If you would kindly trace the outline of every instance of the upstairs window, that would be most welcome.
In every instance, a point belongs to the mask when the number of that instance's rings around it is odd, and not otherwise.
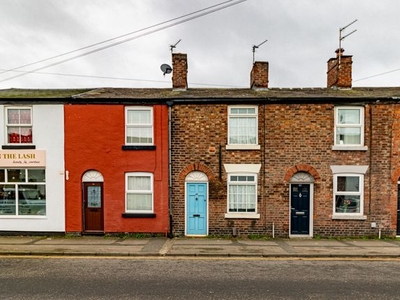
[[[335,107],[335,135],[334,140],[335,146],[339,147],[354,146],[364,146],[364,108],[360,107]]]
[[[248,146],[258,146],[258,110],[256,106],[229,106],[228,109],[228,145],[233,146],[239,146],[243,145]]]
[[[126,213],[153,213],[153,175],[150,173],[126,173]]]
[[[154,145],[153,130],[153,109],[148,107],[127,107],[126,110],[125,120],[126,126],[125,134],[126,136],[125,141],[126,145]]]
[[[32,144],[33,140],[32,133],[32,109],[27,107],[22,107],[18,108],[12,107],[7,107],[6,110],[6,119],[7,143],[10,144]]]

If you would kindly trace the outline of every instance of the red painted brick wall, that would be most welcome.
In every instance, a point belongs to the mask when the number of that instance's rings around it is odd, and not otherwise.
[[[154,105],[154,133],[156,150],[123,150],[125,131],[125,105],[65,105],[65,159],[66,169],[69,173],[69,178],[66,182],[66,232],[79,232],[83,231],[82,218],[82,177],[86,171],[95,170],[101,173],[104,178],[104,226],[105,232],[114,233],[120,232],[135,233],[167,233],[169,229],[168,180],[168,111],[166,106]],[[157,218],[121,218],[125,210],[125,172],[152,172],[154,176],[154,211]]]

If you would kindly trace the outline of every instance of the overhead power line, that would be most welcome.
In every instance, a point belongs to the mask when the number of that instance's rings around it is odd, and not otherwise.
[[[355,80],[352,81],[355,82],[365,80],[372,78],[377,77],[388,74],[393,73],[399,71],[400,71],[400,68],[380,73],[366,77]]]
[[[159,31],[181,24],[230,7],[241,3],[248,0],[228,0],[188,14],[166,21],[132,32],[113,38],[87,46],[55,56],[7,70],[1,73],[0,74],[21,69],[22,68],[45,62],[84,50],[126,37],[130,35],[141,33],[141,34],[94,49],[47,65],[16,75],[0,80],[0,82],[4,82],[10,80],[45,69],[82,57],[122,44]]]
[[[76,74],[72,74],[53,72],[38,72],[40,71],[33,73],[36,75],[50,75],[55,76],[76,77],[86,78],[103,79],[109,80],[130,81],[150,82],[159,83],[164,83],[166,84],[171,82],[168,80],[162,80],[140,79],[136,78],[118,77],[107,76],[91,75]],[[237,88],[241,86],[231,85],[214,84],[208,83],[201,83],[189,82],[189,84],[207,86],[233,87]],[[12,72],[19,72],[23,73],[25,72],[20,70],[16,70]],[[0,71],[7,71],[4,69],[0,69]]]

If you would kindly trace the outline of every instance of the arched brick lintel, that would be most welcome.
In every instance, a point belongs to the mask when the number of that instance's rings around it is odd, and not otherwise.
[[[213,173],[210,168],[209,168],[205,165],[201,163],[195,163],[193,164],[188,165],[180,172],[179,176],[179,180],[182,181],[184,181],[186,177],[190,172],[195,171],[200,171],[206,174],[206,175],[210,181],[214,179],[214,177]]]
[[[289,183],[292,176],[298,172],[306,172],[313,176],[315,181],[319,181],[320,180],[320,176],[319,174],[315,168],[309,165],[305,164],[299,164],[289,168],[286,172],[284,179],[285,182]]]
[[[400,169],[398,169],[394,171],[393,174],[392,179],[392,183],[395,184],[399,181],[400,177]]]

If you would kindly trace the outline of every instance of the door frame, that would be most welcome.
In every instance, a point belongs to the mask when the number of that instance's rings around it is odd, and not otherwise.
[[[397,182],[397,192],[396,196],[397,202],[396,219],[397,219],[396,232],[396,237],[399,237],[400,235],[399,230],[400,232],[400,219],[399,215],[400,211],[400,200],[399,202],[400,194],[400,177]]]
[[[209,232],[209,191],[208,178],[205,173],[198,171],[192,171],[186,176],[185,181],[185,200],[184,198],[185,204],[184,222],[185,224],[185,236],[208,236]],[[197,183],[206,184],[206,234],[204,235],[200,235],[192,234],[188,235],[188,199],[188,193],[187,189],[188,183]]]
[[[82,210],[82,233],[98,233],[103,234],[104,232],[104,214],[105,210],[104,205],[104,180],[102,174],[99,172],[94,170],[90,170],[85,173],[82,178],[81,188],[82,188],[81,198]],[[85,192],[85,185],[92,184],[90,183],[94,183],[98,184],[101,183],[101,197],[102,217],[101,215],[102,230],[87,230],[86,227],[86,215]]]
[[[289,185],[289,202],[288,206],[289,214],[289,237],[294,238],[309,237],[313,237],[313,216],[314,188],[314,179],[309,173],[305,172],[299,172],[295,174],[294,174],[291,179]],[[309,234],[303,235],[305,234],[291,234],[291,225],[292,227],[291,220],[291,202],[292,184],[305,184],[310,185],[309,196]]]

